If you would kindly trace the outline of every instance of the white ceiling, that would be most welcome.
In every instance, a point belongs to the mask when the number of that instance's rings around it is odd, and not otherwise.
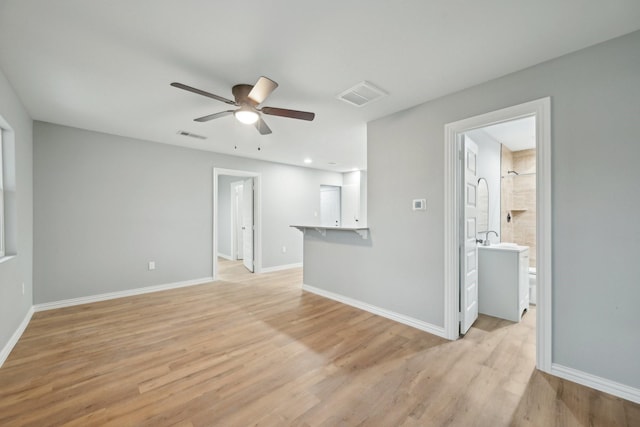
[[[481,128],[481,130],[488,134],[493,139],[503,144],[511,151],[518,151],[535,148],[536,142],[535,117],[529,117],[520,119],[513,120]]]
[[[154,141],[304,166],[304,157],[313,158],[311,167],[342,171],[366,168],[366,122],[532,65],[640,29],[640,3],[636,0],[558,0],[518,1],[508,0],[462,1],[409,0],[401,2],[363,0],[310,2],[306,1],[116,0],[0,0],[0,66],[34,119]],[[230,116],[206,123],[193,123],[193,118],[227,109],[225,104],[168,86],[173,80],[230,98],[233,84],[254,82],[263,74],[281,84],[265,105],[316,112],[313,122],[265,116],[274,134],[262,137],[252,126],[242,126]],[[357,108],[336,99],[336,95],[363,80],[368,80],[391,94],[368,106]],[[203,142],[175,134],[180,129],[209,137]]]

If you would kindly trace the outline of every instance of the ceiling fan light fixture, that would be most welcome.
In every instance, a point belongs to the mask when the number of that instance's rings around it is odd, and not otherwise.
[[[265,106],[257,108],[279,85],[269,78],[261,76],[255,85],[243,84],[237,84],[232,87],[232,92],[235,100],[231,100],[178,82],[171,83],[171,86],[203,96],[217,100],[224,103],[239,107],[237,110],[231,109],[210,114],[195,119],[193,120],[200,123],[228,116],[233,114],[240,123],[244,124],[253,125],[260,135],[270,135],[272,131],[263,118],[262,114],[308,121],[312,121],[315,117],[315,113],[288,109]]]
[[[242,107],[234,113],[235,118],[240,122],[244,124],[253,124],[258,121],[259,117],[258,113],[250,108],[246,107]]]

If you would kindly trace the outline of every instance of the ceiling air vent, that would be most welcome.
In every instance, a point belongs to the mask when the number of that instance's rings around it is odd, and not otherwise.
[[[339,94],[337,97],[342,100],[350,104],[360,107],[364,106],[381,98],[389,94],[388,93],[369,82],[363,81],[351,88]]]
[[[207,137],[189,132],[181,130],[177,132],[178,135],[185,136],[189,137],[203,140],[207,139]]]

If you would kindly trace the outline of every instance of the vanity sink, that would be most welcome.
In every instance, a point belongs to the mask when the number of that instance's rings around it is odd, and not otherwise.
[[[515,243],[505,242],[500,243],[492,244],[488,246],[480,245],[479,248],[484,249],[496,250],[521,252],[525,250],[528,250],[528,246],[522,246]]]
[[[490,245],[492,246],[504,248],[516,248],[519,246],[515,243],[512,243],[503,242],[499,243]]]

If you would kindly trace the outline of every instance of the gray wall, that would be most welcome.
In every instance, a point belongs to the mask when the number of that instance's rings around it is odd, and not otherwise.
[[[0,72],[0,115],[13,130],[13,136],[14,146],[5,151],[13,151],[15,163],[15,192],[10,196],[15,196],[15,233],[11,232],[14,237],[9,249],[14,249],[18,256],[0,264],[0,351],[4,348],[24,318],[32,304],[33,233],[33,169],[32,156],[33,152],[32,133],[32,121],[2,72]],[[25,286],[25,295],[21,292],[22,282]],[[11,141],[5,140],[6,145]]]
[[[497,141],[491,138],[487,133],[480,130],[476,130],[467,133],[478,146],[479,151],[478,156],[478,178],[482,177],[487,180],[489,195],[489,203],[488,230],[495,230],[500,236],[501,232],[501,212],[500,208],[501,204],[501,151],[502,145]],[[489,238],[492,243],[497,243],[501,241],[501,236],[496,237],[493,233]]]
[[[321,184],[341,185],[341,174],[240,158],[116,136],[40,122],[34,122],[34,231],[35,235],[34,302],[42,303],[207,277],[212,275],[212,203],[213,167],[262,173],[262,215],[263,268],[302,262],[302,235],[289,224],[314,222],[313,212],[319,210],[319,188]],[[156,261],[156,270],[148,271],[147,262]],[[287,245],[287,254],[280,253],[282,245]]]
[[[638,160],[640,156],[640,31],[465,90],[370,123],[368,127],[368,221],[372,237],[372,247],[352,246],[339,243],[311,244],[304,258],[319,257],[327,259],[332,273],[325,276],[321,270],[312,276],[305,273],[305,282],[440,326],[444,325],[443,312],[444,288],[443,230],[444,126],[448,123],[547,96],[552,98],[553,362],[634,387],[639,388],[640,320],[637,307],[640,296],[637,261],[640,257],[640,223],[637,219],[640,203]],[[411,198],[427,198],[427,214],[410,211]]]

